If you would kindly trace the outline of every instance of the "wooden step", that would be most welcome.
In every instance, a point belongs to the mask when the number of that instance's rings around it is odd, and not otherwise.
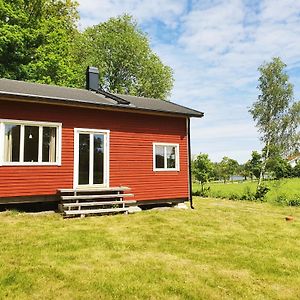
[[[116,213],[119,212],[127,212],[128,210],[128,208],[111,208],[109,209],[98,209],[80,210],[68,210],[64,211],[64,214],[67,216],[76,215],[80,215],[97,214]]]
[[[128,204],[132,204],[137,202],[133,200],[129,200],[127,201],[111,201],[93,202],[89,202],[71,203],[66,203],[62,204],[62,206],[67,208],[70,207],[90,206],[96,206],[113,205]]]
[[[122,186],[117,187],[105,188],[88,187],[75,189],[61,189],[59,190],[61,202],[60,201],[59,208],[62,213],[64,217],[72,217],[99,214],[97,215],[113,213],[128,212],[129,208],[124,206],[137,202],[134,200],[124,200],[125,197],[134,197],[134,194],[127,193],[126,195],[125,191],[129,191],[130,188]]]
[[[119,198],[128,197],[132,197],[135,195],[131,194],[105,194],[103,195],[87,195],[65,196],[61,196],[61,199],[64,200],[82,200],[87,199],[85,200],[100,199]]]
[[[119,187],[101,188],[92,187],[88,188],[67,189],[58,189],[58,192],[63,193],[70,193],[93,192],[110,192],[127,191],[131,189],[129,187],[121,186]]]

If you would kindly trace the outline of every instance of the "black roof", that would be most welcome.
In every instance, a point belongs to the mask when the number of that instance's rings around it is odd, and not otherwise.
[[[63,87],[57,86],[20,81],[5,79],[0,79],[0,97],[6,95],[12,95],[16,97],[53,100],[69,103],[70,102],[74,103],[99,105],[99,106],[115,108],[121,108],[131,110],[141,110],[151,112],[158,112],[175,114],[188,116],[191,117],[201,117],[205,114],[199,111],[182,106],[172,102],[157,99],[140,97],[128,95],[112,94],[106,93],[102,94],[83,89]],[[126,101],[116,101],[120,98]],[[127,102],[131,102],[128,105]]]

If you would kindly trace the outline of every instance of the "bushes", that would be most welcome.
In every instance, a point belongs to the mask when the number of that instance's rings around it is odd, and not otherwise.
[[[194,196],[207,197],[211,197],[224,199],[235,200],[240,200],[257,201],[255,200],[264,201],[265,199],[266,194],[269,190],[269,188],[264,186],[260,187],[256,192],[251,191],[250,187],[246,186],[243,191],[242,193],[235,192],[231,191],[227,193],[226,192],[222,192],[218,190],[210,189],[210,187],[206,188],[202,191],[198,190],[194,192],[193,193]]]
[[[254,195],[254,196],[256,200],[260,200],[262,201],[264,200],[267,193],[267,192],[271,189],[267,187],[262,185],[263,186],[259,186],[257,189],[255,194]]]
[[[264,186],[260,188],[256,193],[257,182],[229,183],[226,184],[222,183],[210,183],[209,185],[210,189],[206,188],[204,193],[200,193],[201,187],[199,184],[195,184],[194,189],[195,193],[193,195],[216,198],[235,200],[258,201],[267,201],[271,203],[276,204],[288,206],[300,206],[300,178],[296,178],[292,179],[288,179],[274,180],[265,181]]]
[[[256,200],[255,197],[254,193],[251,190],[249,186],[246,186],[244,189],[243,195],[241,196],[241,200],[246,200],[251,201]]]
[[[289,198],[284,194],[280,194],[275,198],[275,202],[278,204],[286,206],[300,206],[300,194],[294,195],[294,197],[290,198]]]
[[[202,186],[202,190],[193,191],[192,194],[193,196],[208,197],[210,196],[209,191],[210,193],[210,187],[206,187],[208,188]]]

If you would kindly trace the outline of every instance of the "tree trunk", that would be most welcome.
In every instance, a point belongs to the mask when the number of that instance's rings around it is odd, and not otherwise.
[[[266,146],[266,154],[261,166],[260,174],[258,183],[257,188],[258,189],[261,185],[264,175],[266,167],[267,160],[269,155],[270,141],[271,140],[268,140]]]

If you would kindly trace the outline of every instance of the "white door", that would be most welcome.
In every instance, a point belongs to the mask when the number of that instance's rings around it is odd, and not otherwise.
[[[109,130],[80,129],[76,128],[74,134],[74,188],[95,187],[109,187]]]

